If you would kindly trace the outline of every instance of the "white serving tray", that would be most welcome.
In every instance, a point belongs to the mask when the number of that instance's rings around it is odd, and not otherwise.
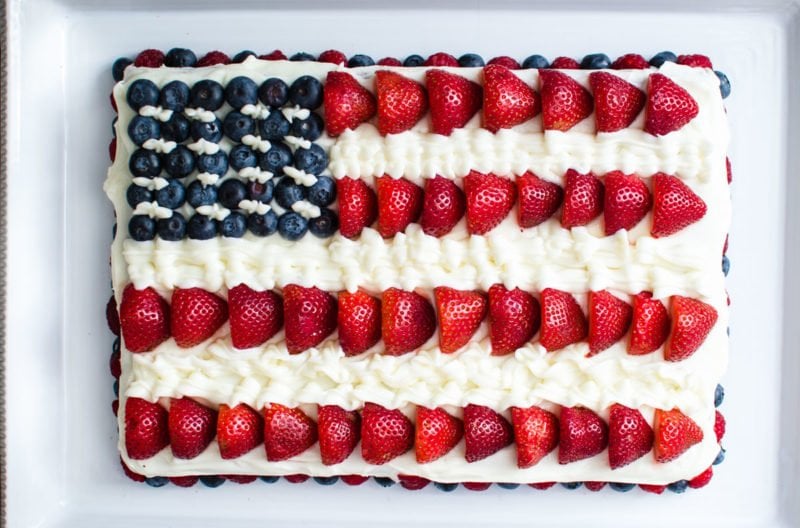
[[[800,196],[800,102],[787,96],[800,80],[800,0],[761,2],[630,1],[584,2],[416,2],[397,7],[394,2],[350,2],[333,11],[326,2],[258,2],[251,0],[189,2],[148,0],[8,1],[10,77],[8,87],[8,263],[6,376],[7,522],[8,527],[264,526],[271,523],[336,526],[489,525],[740,527],[800,525],[800,365],[799,240],[800,209],[786,207],[787,197]],[[535,52],[546,56],[638,52],[647,56],[664,49],[708,54],[732,80],[733,94],[727,101],[732,129],[734,223],[731,233],[732,350],[723,411],[728,418],[727,457],[709,487],[682,495],[551,490],[542,493],[531,489],[441,492],[431,486],[417,493],[368,483],[360,487],[253,483],[245,487],[228,482],[220,488],[153,488],[128,481],[119,469],[108,360],[112,339],[104,323],[104,305],[109,295],[108,250],[112,209],[102,192],[113,114],[106,100],[111,87],[110,65],[115,58],[149,47],[165,49],[181,45],[203,52],[216,48],[232,53],[242,49],[320,52],[328,47],[379,56],[474,51],[488,58],[501,53],[521,58]]]

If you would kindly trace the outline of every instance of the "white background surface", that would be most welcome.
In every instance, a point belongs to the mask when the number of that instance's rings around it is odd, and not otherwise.
[[[345,526],[420,525],[673,526],[800,526],[798,383],[800,379],[798,304],[791,295],[800,291],[793,269],[800,264],[796,209],[784,214],[786,197],[800,193],[800,156],[796,153],[800,104],[786,100],[790,81],[799,81],[797,35],[800,5],[796,0],[752,5],[717,2],[607,2],[604,10],[589,2],[504,4],[475,1],[430,8],[430,2],[399,10],[387,3],[359,4],[371,10],[301,9],[247,1],[202,3],[193,11],[180,2],[27,1],[10,1],[11,63],[9,114],[9,262],[7,378],[8,527],[263,526],[267,524]],[[731,365],[725,378],[728,457],[709,487],[682,495],[551,490],[542,493],[531,489],[441,492],[431,486],[416,493],[369,483],[360,487],[253,483],[244,487],[230,482],[217,489],[167,487],[156,489],[127,480],[118,466],[108,358],[113,340],[104,323],[104,307],[109,294],[107,259],[112,209],[102,193],[113,114],[107,102],[113,59],[149,47],[166,48],[188,46],[199,54],[217,48],[232,54],[241,49],[321,52],[329,47],[372,56],[477,52],[487,58],[504,53],[521,59],[530,54],[581,56],[590,52],[652,54],[664,49],[708,54],[731,79],[734,93],[727,101],[733,134],[734,212],[730,254],[733,264],[728,286],[733,300]]]

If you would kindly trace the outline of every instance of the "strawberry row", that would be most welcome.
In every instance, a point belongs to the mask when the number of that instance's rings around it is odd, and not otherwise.
[[[449,233],[465,215],[469,234],[484,235],[499,225],[518,203],[517,222],[521,228],[532,228],[544,222],[561,210],[560,223],[566,229],[586,225],[603,214],[605,236],[623,229],[630,230],[640,223],[652,208],[653,218],[650,234],[656,238],[672,235],[703,218],[707,209],[705,202],[677,177],[660,173],[651,176],[653,193],[641,177],[616,170],[604,175],[601,179],[591,173],[583,175],[570,168],[564,176],[564,186],[541,179],[530,171],[513,179],[472,171],[463,178],[463,191],[451,180],[440,176],[426,180],[424,189],[404,178],[393,178],[387,175],[375,178],[376,192],[363,181],[345,177],[337,181],[341,235],[348,238],[357,238],[364,229],[377,221],[377,231],[386,239],[404,231],[412,222],[418,222],[427,235],[441,237]]]
[[[584,340],[588,342],[588,357],[598,354],[623,339],[631,329],[627,349],[630,355],[653,353],[664,345],[664,359],[672,362],[686,360],[702,345],[717,320],[716,308],[696,299],[676,295],[671,298],[670,310],[647,291],[634,295],[631,304],[607,291],[588,292],[588,317],[572,294],[547,287],[537,297],[518,288],[510,290],[499,283],[491,287],[487,293],[440,287],[434,288],[435,309],[426,297],[416,292],[390,288],[378,298],[363,291],[341,292],[336,296],[315,287],[309,288],[291,284],[283,288],[282,296],[273,291],[256,291],[241,283],[228,291],[228,300],[199,288],[177,289],[172,294],[171,306],[152,288],[138,290],[131,284],[123,292],[119,318],[126,347],[132,352],[148,352],[172,335],[178,347],[193,347],[210,338],[229,319],[232,346],[239,349],[252,348],[263,344],[283,328],[288,352],[295,354],[317,346],[338,329],[338,340],[345,355],[352,356],[365,352],[383,340],[384,354],[400,355],[417,350],[439,331],[439,349],[444,353],[453,353],[468,344],[484,320],[488,317],[492,355],[507,355],[528,343],[538,334],[538,343],[548,351],[556,351]]]

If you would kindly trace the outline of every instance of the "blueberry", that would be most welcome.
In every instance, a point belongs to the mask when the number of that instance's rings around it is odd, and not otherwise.
[[[308,228],[311,233],[319,238],[329,238],[339,229],[339,222],[337,214],[329,209],[322,209],[320,216],[309,220],[308,223]]]
[[[317,114],[312,112],[307,119],[294,119],[291,124],[289,135],[302,138],[311,141],[317,140],[321,135],[324,129],[324,120]]]
[[[375,65],[375,62],[370,56],[362,54],[356,54],[348,60],[347,66],[352,68],[355,67],[360,67],[371,66]]]
[[[421,55],[414,54],[405,58],[403,62],[403,66],[408,67],[415,67],[424,65],[425,60]]]
[[[242,63],[248,58],[257,56],[256,53],[250,50],[243,50],[234,55],[232,59],[232,63]]]
[[[183,112],[189,101],[190,95],[190,90],[188,85],[180,81],[175,80],[168,83],[162,88],[158,104],[164,108],[172,110],[176,112]]]
[[[168,185],[156,191],[155,194],[156,200],[160,206],[172,209],[176,209],[182,206],[185,202],[185,198],[186,192],[184,187],[178,180],[169,180]]]
[[[223,122],[223,131],[225,135],[235,142],[240,142],[245,135],[253,134],[255,130],[255,120],[251,117],[236,111],[231,111],[225,118]]]
[[[218,201],[225,207],[229,209],[238,209],[239,203],[247,198],[247,191],[244,183],[236,179],[228,179],[219,186],[218,193]]]
[[[378,484],[383,487],[390,487],[395,485],[396,483],[393,479],[386,477],[374,477],[374,481]]]
[[[209,111],[215,111],[219,109],[224,102],[224,89],[218,82],[206,79],[195,83],[192,87],[190,97],[191,106],[195,108],[202,108]]]
[[[611,60],[606,54],[600,53],[595,53],[584,56],[580,64],[581,69],[605,69],[611,67]]]
[[[192,50],[184,48],[171,48],[165,56],[164,62],[165,66],[172,67],[192,67],[196,65],[197,61],[197,56]]]
[[[719,383],[716,387],[714,397],[714,403],[715,407],[719,407],[723,402],[725,394],[724,387]]]
[[[158,176],[161,172],[161,162],[157,153],[153,151],[145,149],[138,149],[131,154],[129,162],[129,169],[133,177],[145,177],[152,178]]]
[[[295,212],[286,212],[278,219],[278,233],[284,238],[291,241],[295,241],[300,239],[305,235],[308,230],[308,221],[302,216]]]
[[[258,85],[250,78],[242,76],[237,76],[229,81],[225,89],[225,99],[233,109],[240,109],[247,104],[254,105],[258,102]]]
[[[730,82],[727,76],[723,72],[719,71],[715,71],[720,83],[720,90],[722,98],[726,98],[730,95],[731,91],[731,87]]]
[[[677,56],[670,51],[662,51],[653,56],[650,60],[649,63],[651,66],[658,67],[662,66],[665,62],[677,62]]]
[[[458,488],[458,483],[446,483],[434,482],[434,486],[440,490],[446,492],[451,492]]]
[[[624,483],[620,483],[610,482],[609,487],[614,490],[620,492],[627,492],[634,488],[635,484]]]
[[[112,387],[113,392],[116,398],[117,397],[119,396],[119,381],[120,380],[116,379],[113,384]]]
[[[269,150],[265,153],[258,153],[258,164],[261,170],[272,172],[275,175],[282,175],[284,167],[291,164],[293,156],[291,149],[285,144],[281,142],[272,142]]]
[[[278,227],[278,218],[276,214],[272,209],[263,215],[257,214],[249,214],[247,221],[247,226],[250,232],[257,236],[268,236],[276,232]]]
[[[112,344],[112,353],[115,354],[119,354],[121,350],[121,341],[119,337],[115,337],[114,342]]]
[[[275,476],[260,476],[259,479],[263,482],[270,484],[277,482],[280,478],[281,477]]]
[[[289,100],[294,104],[298,105],[302,108],[313,110],[317,108],[322,104],[323,98],[323,88],[321,82],[315,78],[307,75],[300,77],[293,82],[289,90]]]
[[[229,164],[234,170],[238,171],[246,167],[255,167],[258,163],[258,158],[255,152],[248,145],[237,145],[231,149],[229,155]]]
[[[131,208],[135,208],[139,203],[146,202],[153,202],[153,193],[145,187],[140,186],[135,184],[131,184],[126,191],[126,199]]]
[[[127,91],[126,98],[129,105],[132,109],[136,111],[145,106],[156,106],[159,98],[159,89],[152,81],[145,79],[140,79],[133,82],[129,87]]]
[[[128,134],[132,141],[139,147],[149,139],[155,139],[161,136],[159,122],[154,119],[155,118],[136,115],[131,121],[128,128]]]
[[[112,69],[112,75],[115,82],[118,82],[122,80],[124,76],[124,70],[134,62],[126,57],[120,57],[113,62]]]
[[[582,486],[583,482],[577,481],[579,482],[565,482],[561,483],[562,486],[567,489],[573,490],[578,488]]]
[[[220,150],[213,154],[204,154],[199,156],[197,160],[197,172],[215,174],[221,176],[225,175],[228,169],[228,158],[224,151]]]
[[[304,52],[299,52],[289,57],[290,61],[300,62],[305,61],[315,61],[316,57],[308,53]]]
[[[177,143],[181,143],[187,140],[190,136],[190,122],[187,117],[180,113],[174,112],[169,120],[161,124],[161,130],[162,138],[168,141],[173,141]]]
[[[167,174],[174,178],[183,178],[189,175],[195,169],[195,156],[185,145],[177,145],[173,150],[164,156],[164,169]]]
[[[519,487],[521,485],[518,483],[497,483],[497,484],[500,488],[507,489],[515,489]]]
[[[729,275],[730,267],[730,261],[727,255],[723,255],[722,260],[722,271],[725,276]]]
[[[112,239],[116,238],[117,228],[117,224],[115,221],[112,226]]]
[[[322,485],[332,485],[336,483],[339,479],[337,476],[331,476],[327,477],[314,477],[314,481]]]
[[[202,138],[208,141],[216,143],[220,141],[223,137],[222,128],[222,124],[218,118],[211,122],[205,122],[197,120],[191,123],[191,135],[195,142]]]
[[[147,215],[133,215],[129,221],[128,228],[130,236],[133,240],[142,241],[152,240],[154,238],[156,226],[154,220]]]
[[[714,465],[718,465],[722,463],[725,459],[726,454],[726,450],[724,448],[720,448],[720,450],[717,456],[713,462],[712,464]]]
[[[680,480],[670,484],[666,487],[672,492],[680,494],[685,492],[688,486],[688,480]]]
[[[220,222],[220,232],[223,237],[236,238],[241,238],[245,233],[247,226],[247,219],[244,214],[237,212],[233,212]]]
[[[461,67],[484,67],[485,63],[484,59],[480,55],[473,53],[467,53],[458,58],[458,62]]]
[[[155,488],[159,488],[165,486],[169,481],[167,477],[156,476],[158,477],[150,477],[145,479],[145,483],[150,486]]]
[[[179,241],[185,237],[187,228],[187,223],[184,217],[175,210],[170,218],[162,218],[157,221],[157,233],[160,238],[167,241]]]
[[[280,107],[285,105],[288,100],[289,87],[284,81],[278,78],[268,78],[259,86],[258,95],[260,101],[269,106],[274,107]]]
[[[264,183],[261,183],[254,181],[247,184],[247,195],[248,199],[265,203],[271,202],[273,198],[274,186],[272,180],[268,180]]]
[[[305,199],[306,193],[306,187],[296,184],[293,179],[284,176],[277,184],[274,191],[275,199],[279,205],[285,209],[291,209],[291,206],[296,202]]]
[[[332,178],[325,176],[320,176],[316,183],[308,189],[308,200],[313,204],[321,207],[325,207],[333,203],[336,198],[336,186]]]
[[[200,476],[200,482],[206,486],[212,488],[216,488],[222,485],[225,481],[224,477],[216,476]]]
[[[550,65],[549,61],[541,55],[534,54],[525,58],[521,66],[524,69],[531,69],[548,68]]]
[[[266,119],[259,121],[259,130],[262,138],[272,141],[276,141],[281,139],[289,133],[290,127],[290,123],[281,112],[271,112]]]
[[[213,205],[217,200],[217,188],[213,185],[204,186],[199,180],[195,180],[187,187],[187,200],[190,205],[195,208],[205,205]]]
[[[328,164],[328,157],[324,150],[318,144],[312,144],[309,149],[299,148],[294,152],[294,160],[296,168],[310,174],[319,175],[324,171]]]
[[[187,224],[187,233],[189,238],[200,240],[207,240],[215,237],[217,232],[216,221],[207,216],[200,214],[194,214],[189,220]]]

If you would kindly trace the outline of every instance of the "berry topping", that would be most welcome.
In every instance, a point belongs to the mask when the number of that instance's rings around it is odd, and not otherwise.
[[[225,101],[225,92],[221,84],[215,81],[208,79],[204,79],[194,84],[191,89],[190,96],[190,105],[194,108],[201,108],[208,111],[215,111],[222,107]]]
[[[293,204],[306,198],[307,187],[299,185],[292,179],[288,177],[282,177],[279,181],[274,190],[275,201],[284,209],[291,209]]]
[[[308,199],[311,203],[320,207],[325,207],[333,203],[336,197],[336,186],[334,181],[332,178],[325,176],[320,176],[317,180],[317,182],[308,189]],[[269,200],[265,200],[265,202],[269,202]]]
[[[609,462],[611,469],[617,469],[637,460],[649,452],[653,448],[654,435],[652,429],[638,410],[629,408],[615,403],[610,409],[609,422]]]
[[[349,457],[360,440],[361,416],[355,411],[347,411],[335,405],[321,405],[318,409],[317,427],[318,427],[320,454],[323,465],[332,465],[340,463]]]
[[[616,75],[606,72],[594,72],[588,77],[594,98],[596,127],[598,132],[614,132],[629,127],[644,107],[646,98],[644,92],[635,86]]]
[[[135,209],[138,204],[144,202],[152,202],[154,198],[154,193],[146,188],[132,183],[127,189],[126,194],[126,200],[130,207]]]
[[[271,53],[259,55],[258,58],[262,60],[270,60],[274,61],[279,60],[287,60],[286,55],[280,50],[275,49]]]
[[[113,62],[112,69],[112,76],[114,81],[118,82],[122,80],[124,76],[124,72],[127,67],[133,64],[133,61],[126,57],[120,57]]]
[[[646,492],[655,494],[660,495],[666,490],[667,486],[663,485],[657,485],[639,484],[639,488]]]
[[[281,142],[271,142],[271,148],[265,153],[259,153],[258,158],[258,165],[262,170],[271,172],[275,175],[282,175],[284,167],[291,164],[293,160],[293,155],[291,149],[285,144]]]
[[[347,66],[351,68],[373,66],[375,63],[373,59],[369,56],[362,54],[356,54],[348,60]]]
[[[559,350],[571,344],[579,342],[586,338],[588,331],[586,319],[580,306],[571,294],[551,288],[546,288],[540,293],[542,319],[540,339],[540,344],[549,351]]]
[[[631,338],[627,353],[634,355],[646,354],[655,351],[663,345],[669,335],[670,327],[670,320],[666,308],[660,300],[652,299],[652,294],[648,292],[641,292],[633,297],[633,309]]]
[[[251,50],[242,50],[234,55],[232,58],[232,63],[238,64],[242,63],[246,60],[251,57],[256,57],[256,53]]]
[[[286,343],[289,354],[295,354],[318,345],[336,329],[337,317],[337,301],[333,296],[315,287],[307,288],[292,283],[283,289]]]
[[[195,458],[206,449],[214,437],[218,412],[200,404],[189,398],[184,397],[180,399],[171,399],[168,417],[168,425],[170,444],[173,456],[180,459],[188,459]]]
[[[660,67],[666,62],[677,62],[677,56],[673,52],[669,51],[662,51],[653,56],[650,61],[650,65],[656,67]]]
[[[253,180],[246,185],[248,199],[264,203],[268,203],[272,201],[274,193],[274,187],[273,180],[267,180],[266,182],[262,183]]]
[[[458,58],[458,65],[462,67],[484,67],[485,63],[484,59],[480,55],[473,53],[466,53]]]
[[[596,53],[592,54],[589,54],[583,57],[580,64],[580,69],[608,69],[611,65],[611,60],[606,54],[600,53]]]
[[[172,110],[176,112],[183,112],[190,99],[190,87],[181,81],[176,80],[168,83],[162,88],[159,99],[159,105],[166,109]]]
[[[480,109],[483,97],[481,86],[461,76],[441,70],[434,70],[426,71],[426,83],[429,99],[432,129],[434,133],[449,136],[454,128],[463,128]]]
[[[150,139],[157,139],[161,135],[159,122],[151,117],[135,116],[131,121],[128,128],[128,134],[131,139],[137,146],[141,146],[145,142]]]
[[[360,485],[369,480],[369,477],[360,475],[343,475],[339,478],[348,485],[352,486],[356,486]]]
[[[205,205],[213,205],[217,200],[217,188],[214,186],[205,186],[198,180],[196,180],[191,183],[187,189],[186,197],[188,204],[195,208]]]
[[[664,135],[680,129],[692,120],[698,114],[699,108],[693,97],[682,87],[661,73],[652,73],[648,81],[648,96],[645,111],[645,132],[658,136]]]
[[[258,97],[260,101],[266,105],[277,108],[285,105],[288,101],[289,87],[282,79],[276,78],[268,78],[260,85],[258,92]]]
[[[423,189],[404,178],[398,179],[385,175],[376,179],[378,210],[378,232],[385,238],[390,238],[405,230],[410,223],[417,221],[422,211],[423,199]]]
[[[463,216],[465,212],[466,202],[463,191],[451,180],[440,176],[430,179],[426,179],[420,224],[424,233],[436,237],[441,237],[449,233]]]
[[[198,67],[205,67],[209,66],[229,64],[231,60],[228,55],[219,51],[215,50],[209,52],[199,59],[196,65]]]
[[[368,227],[374,223],[378,213],[376,193],[362,180],[345,177],[337,180],[337,189],[340,220],[340,234],[347,238],[356,238],[360,235],[363,228]]]
[[[315,422],[298,408],[291,408],[275,403],[267,405],[264,410],[264,433],[266,454],[269,461],[283,461],[298,455],[313,445],[317,440],[317,430]]]
[[[414,54],[405,58],[403,62],[403,66],[408,67],[416,67],[424,65],[425,60],[421,55]]]
[[[653,191],[654,199],[652,237],[657,238],[671,235],[700,220],[705,216],[707,209],[705,202],[677,177],[660,173],[653,175]]]
[[[381,337],[381,304],[380,300],[362,291],[351,292],[343,291],[338,294],[338,335],[341,348],[346,356],[352,356],[360,354],[377,344]]]
[[[233,141],[237,142],[241,141],[244,136],[254,134],[255,130],[255,120],[251,117],[236,111],[232,111],[225,116],[222,127],[224,134]]]
[[[423,488],[427,486],[431,481],[425,478],[417,476],[408,475],[404,475],[400,474],[398,477],[400,484],[403,488],[408,490],[415,491]]]
[[[306,109],[313,110],[319,107],[323,101],[323,87],[321,82],[317,79],[311,76],[306,75],[300,77],[293,82],[289,89],[289,101],[294,104]]]
[[[347,63],[347,57],[340,51],[331,49],[323,52],[318,56],[318,61],[323,63],[338,64],[336,65]]]
[[[463,425],[461,420],[452,416],[440,408],[430,409],[418,405],[416,418],[415,439],[414,444],[417,463],[422,464],[428,463],[440,458],[452,450],[460,441],[463,436]]]
[[[724,99],[730,95],[731,91],[731,87],[730,82],[727,76],[723,72],[719,71],[714,71],[719,80],[720,89],[721,97]]]
[[[217,441],[222,459],[233,459],[242,456],[264,442],[264,428],[262,416],[256,411],[245,404],[239,404],[234,407],[230,407],[225,404],[221,404],[218,411],[217,430]]]
[[[145,106],[157,106],[159,98],[159,89],[153,82],[147,79],[138,79],[129,85],[126,95],[126,99],[129,105],[133,110],[137,111]]]
[[[184,145],[177,145],[174,149],[165,155],[163,160],[164,166],[164,171],[173,178],[183,179],[194,171],[196,164],[196,160],[194,154]]]
[[[120,335],[120,324],[119,315],[117,311],[117,305],[113,294],[109,299],[106,305],[106,319],[109,330],[115,335],[118,336]]]
[[[489,305],[490,336],[492,355],[504,355],[512,353],[530,341],[539,329],[540,325],[540,309],[539,302],[530,294],[518,288],[511,290],[506,289],[501,283],[491,286],[488,293]]]
[[[222,123],[218,118],[210,122],[197,121],[193,121],[190,126],[190,132],[194,142],[203,139],[210,142],[217,143],[222,139],[223,135],[222,128]]]
[[[375,75],[375,81],[377,101],[378,129],[381,135],[395,134],[409,130],[423,117],[427,110],[427,99],[424,87],[418,83],[391,71],[377,71]]]
[[[171,332],[178,346],[184,348],[196,346],[212,336],[224,323],[228,317],[228,310],[226,301],[214,294],[199,288],[176,288],[172,294],[171,315]]]
[[[281,112],[271,112],[267,118],[259,121],[258,124],[258,128],[261,138],[270,141],[280,141],[289,133],[291,126],[290,122],[286,118]]]
[[[146,49],[139,53],[135,59],[134,66],[139,67],[158,68],[164,65],[165,57],[164,53],[162,51],[155,49]]]
[[[355,129],[362,123],[372,118],[376,112],[376,101],[374,96],[365,88],[349,73],[332,71],[328,73],[324,91],[324,100],[325,122],[329,135],[336,137],[348,129]]]
[[[170,67],[193,67],[197,62],[197,58],[195,54],[192,50],[183,48],[172,48],[167,53],[164,59],[164,65]]]
[[[585,483],[584,481],[584,486],[589,490],[595,492],[599,491],[605,487],[607,483],[606,482],[590,481],[586,481]]]
[[[590,357],[610,347],[623,338],[631,324],[633,310],[630,305],[607,291],[603,290],[599,292],[589,292],[588,299],[588,320],[589,326],[588,341],[590,350],[586,357]]]
[[[218,189],[218,199],[221,205],[229,209],[238,209],[238,204],[247,197],[247,189],[245,185],[242,181],[235,179],[228,179],[222,183]]]
[[[711,61],[707,56],[700,54],[690,54],[686,55],[679,55],[677,58],[677,63],[683,65],[699,68],[704,68],[713,69],[713,65]]]
[[[505,128],[509,128],[524,122],[538,114],[541,110],[541,104],[538,94],[529,86],[518,77],[506,66],[491,63],[483,69],[484,78],[483,99],[483,127],[493,132]]]
[[[458,67],[459,63],[457,59],[453,56],[449,54],[442,52],[438,52],[431,55],[424,61],[423,65],[431,67]]]
[[[725,434],[726,430],[726,421],[723,415],[719,411],[715,411],[715,417],[714,430],[716,438],[718,443],[721,441]]]
[[[171,241],[177,241],[181,240],[186,236],[187,226],[187,222],[181,213],[174,211],[170,217],[159,219],[156,223],[156,230],[159,237],[164,240]]]
[[[155,197],[158,204],[163,207],[170,209],[176,209],[182,206],[185,202],[185,189],[179,181],[175,180],[170,180],[166,187],[161,188],[155,192]]]
[[[179,487],[186,488],[194,486],[199,480],[199,476],[184,476],[182,477],[169,477],[169,481],[174,485]]]
[[[573,169],[569,169],[565,176],[564,198],[561,215],[561,226],[567,229],[588,224],[602,213],[604,202],[604,187],[601,181],[591,173],[581,174]]]
[[[161,172],[161,162],[159,156],[154,151],[143,149],[138,149],[131,154],[129,162],[129,169],[133,177],[143,177],[152,178],[158,176]]]
[[[326,169],[328,162],[328,157],[324,149],[314,142],[309,148],[298,148],[294,153],[294,164],[296,168],[310,174],[319,175]]]
[[[272,209],[263,215],[253,213],[247,216],[247,229],[253,234],[260,237],[268,236],[276,232],[278,228],[278,216]]]
[[[539,407],[534,406],[527,408],[511,407],[511,413],[517,452],[517,464],[520,470],[534,466],[545,456],[551,452],[557,447],[559,439],[559,420],[554,414]]]
[[[468,463],[475,462],[487,458],[503,448],[512,444],[513,440],[513,428],[506,418],[489,408],[480,405],[468,404],[464,409],[465,458]]]
[[[646,59],[642,55],[631,53],[630,54],[626,54],[619,57],[611,64],[611,68],[616,70],[629,69],[647,69],[650,65]]]
[[[382,293],[382,334],[385,347],[385,354],[398,356],[416,350],[432,337],[435,331],[436,325],[434,309],[426,299],[417,293],[401,290],[397,288],[390,288]]]
[[[362,412],[361,441],[361,454],[366,463],[379,465],[387,462],[403,454],[412,448],[414,439],[414,424],[399,410],[389,410],[377,404],[367,402]]]
[[[324,129],[324,120],[316,113],[311,113],[307,119],[300,119],[296,117],[293,119],[290,126],[289,135],[311,141],[315,141],[321,136]]]
[[[497,176],[493,174],[483,174],[472,170],[464,179],[464,189],[466,197],[466,205],[467,227],[470,234],[482,235],[488,233],[503,221],[512,209],[516,199],[516,187],[510,179]]]
[[[439,348],[444,353],[453,353],[467,344],[475,333],[486,316],[487,312],[487,298],[483,293],[472,291],[462,291],[447,287],[436,287],[434,291],[438,317],[439,335]]]
[[[191,127],[189,119],[182,114],[178,113],[174,113],[169,120],[161,123],[161,129],[162,139],[179,143],[186,141],[190,136],[190,129]]]
[[[378,60],[377,64],[381,66],[402,66],[402,62],[398,59],[393,57],[385,57],[379,60]]]
[[[148,216],[146,215],[133,215],[129,221],[128,228],[130,238],[136,241],[146,241],[151,240],[155,237],[156,227],[156,221]]]
[[[315,61],[316,59],[312,54],[305,52],[298,52],[289,57],[289,61],[298,62]]]
[[[590,115],[593,109],[593,100],[589,91],[571,77],[561,72],[543,69],[539,72],[541,85],[540,89],[544,130],[554,130],[567,131]]]
[[[187,223],[187,234],[190,239],[201,240],[208,240],[214,238],[217,233],[217,222],[208,216],[200,214],[196,214],[191,217]]]
[[[255,291],[243,283],[229,289],[228,296],[231,341],[234,348],[243,349],[255,347],[264,343],[278,332],[283,327],[283,305],[281,297],[272,291]]]
[[[516,178],[517,194],[519,198],[518,211],[518,222],[520,227],[527,228],[534,227],[544,222],[554,215],[563,202],[564,192],[560,185],[541,179],[531,172],[527,172]]]
[[[703,438],[703,433],[699,426],[690,418],[677,409],[667,410],[656,409],[654,421],[654,452],[656,461],[662,463],[669,462],[677,458],[694,445],[700,443]]]
[[[604,212],[605,235],[611,235],[621,229],[630,230],[638,224],[646,215],[652,206],[652,200],[649,190],[643,180],[634,175],[627,175],[619,171],[614,171],[605,175]]]
[[[552,69],[580,69],[580,65],[578,61],[570,57],[559,56],[555,58],[552,62],[549,67]]]
[[[167,411],[157,403],[152,403],[137,397],[130,397],[126,399],[125,412],[125,448],[130,459],[139,460],[151,458],[169,444],[168,417]]]
[[[131,284],[124,289],[120,305],[119,316],[121,329],[126,348],[131,352],[146,352],[151,350],[169,337],[169,329],[170,309],[166,301],[152,288],[138,290]]]
[[[541,55],[534,54],[525,58],[521,66],[524,69],[541,69],[550,67],[550,63],[546,58]]]
[[[247,230],[247,218],[244,214],[237,212],[231,212],[228,216],[219,222],[219,228],[221,236],[228,238],[241,238]]]
[[[671,326],[670,337],[664,353],[664,358],[668,361],[681,361],[688,358],[702,345],[718,318],[715,308],[701,301],[687,297],[673,295],[671,309]]]
[[[608,428],[606,424],[599,416],[589,409],[581,407],[562,407],[560,419],[560,432],[558,458],[559,464],[566,464],[592,457],[602,452],[608,444]]]
[[[713,476],[713,469],[711,466],[704,471],[690,480],[689,479],[688,485],[690,488],[697,489],[701,488],[707,485],[711,480]]]
[[[493,58],[488,61],[487,65],[495,65],[503,67],[507,69],[512,70],[520,69],[520,65],[518,61],[508,56],[498,56]]]

